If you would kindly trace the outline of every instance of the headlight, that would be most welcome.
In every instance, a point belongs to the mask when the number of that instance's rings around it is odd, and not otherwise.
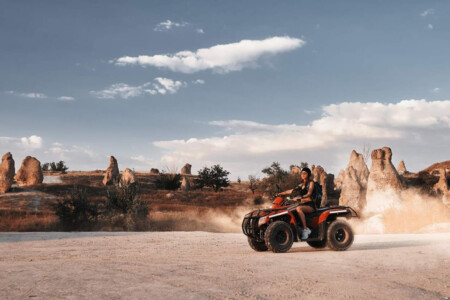
[[[269,218],[265,216],[266,217],[263,217],[259,218],[258,223],[258,225],[259,227],[268,222]]]

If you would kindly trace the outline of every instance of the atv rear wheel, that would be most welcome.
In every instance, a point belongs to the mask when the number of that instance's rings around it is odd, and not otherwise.
[[[292,229],[289,224],[283,221],[276,221],[271,223],[266,230],[265,235],[265,243],[269,250],[275,253],[280,253],[288,251],[292,246],[294,238]]]
[[[343,251],[348,249],[352,244],[354,239],[354,235],[352,229],[348,223],[342,220],[336,220],[329,225],[327,232],[327,245],[332,249],[336,251]]]
[[[253,238],[248,237],[248,242],[251,248],[254,250],[260,252],[269,250],[265,243],[264,241],[260,242],[256,241],[256,239],[251,239]]]
[[[327,245],[327,239],[323,239],[325,240],[317,241],[307,241],[307,244],[312,247],[315,248],[325,248]]]

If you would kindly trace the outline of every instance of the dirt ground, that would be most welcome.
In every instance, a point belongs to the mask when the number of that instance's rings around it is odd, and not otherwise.
[[[314,299],[320,298],[357,299],[375,298],[384,299],[448,299],[450,295],[450,233],[420,234],[356,235],[354,245],[346,252],[337,252],[326,249],[316,250],[303,243],[296,243],[288,253],[276,254],[269,252],[258,253],[249,248],[244,235],[231,233],[183,232],[110,233],[106,232],[83,233],[0,233],[0,299],[53,299],[57,298],[72,299],[86,298],[101,299],[234,299],[248,298],[255,299],[284,299],[291,298]]]

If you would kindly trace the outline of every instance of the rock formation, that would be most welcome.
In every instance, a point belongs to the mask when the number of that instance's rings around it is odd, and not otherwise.
[[[384,147],[380,149],[373,150],[371,155],[372,163],[367,185],[367,212],[379,212],[386,209],[398,201],[398,194],[403,187],[400,177],[392,163],[392,150],[388,147]]]
[[[360,211],[365,207],[366,203],[366,195],[369,173],[369,171],[362,155],[353,150],[350,156],[350,160],[345,171],[343,175],[339,174],[338,178],[343,178],[341,184],[341,192],[339,200],[339,204],[351,207],[358,211]]]
[[[433,188],[437,193],[438,195],[442,195],[442,199],[444,204],[448,206],[450,206],[450,194],[449,187],[447,179],[447,173],[445,168],[442,168],[438,171],[440,171],[439,181],[435,184]]]
[[[11,187],[14,180],[15,171],[15,167],[13,158],[11,153],[9,152],[2,157],[2,161],[0,167],[0,194],[5,193],[10,190]]]
[[[335,178],[334,183],[336,190],[339,190],[339,192],[342,188],[343,180],[344,182],[345,171],[341,169],[337,177]]]
[[[397,171],[399,175],[403,175],[404,174],[409,172],[406,169],[406,168],[405,164],[403,160],[401,160],[397,168]]]
[[[113,157],[115,156],[111,156],[110,159],[110,163],[108,167],[104,176],[103,183],[104,186],[109,185],[119,181],[120,177],[120,175],[117,160]]]
[[[291,176],[292,175],[298,175],[302,172],[301,171],[300,167],[296,166],[292,166],[290,169]]]
[[[153,174],[160,174],[160,173],[159,169],[155,168],[151,168],[150,173]]]
[[[320,165],[316,167],[315,166],[312,173],[313,179],[316,182],[320,183],[322,187],[322,198],[321,207],[325,206],[328,202],[327,193],[327,174],[321,166]]]
[[[181,175],[191,175],[191,167],[193,166],[188,163],[186,163],[184,167],[181,170]]]
[[[121,177],[121,181],[120,179],[122,185],[128,185],[132,184],[137,183],[137,179],[134,172],[128,168],[126,168],[122,173]]]
[[[189,177],[187,176],[182,176],[181,187],[182,190],[189,190],[191,189],[190,180],[189,182]]]
[[[19,186],[25,186],[39,184],[43,183],[43,175],[41,167],[40,161],[35,158],[36,157],[27,156],[23,161],[19,170],[14,178]]]

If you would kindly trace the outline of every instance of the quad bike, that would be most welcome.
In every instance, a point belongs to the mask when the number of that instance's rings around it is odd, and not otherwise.
[[[300,204],[294,201],[289,197],[285,197],[277,196],[273,202],[272,208],[255,210],[245,215],[242,225],[243,233],[247,236],[250,247],[256,251],[265,251],[270,250],[276,253],[287,252],[292,246],[293,242],[306,241],[311,247],[318,248],[323,248],[327,246],[332,249],[338,251],[346,250],[352,245],[354,238],[353,232],[350,226],[342,217],[348,218],[358,217],[357,212],[350,207],[344,206],[323,207],[316,210],[316,212],[305,215],[307,226],[312,232],[306,240],[301,240],[301,221],[296,209]]]

